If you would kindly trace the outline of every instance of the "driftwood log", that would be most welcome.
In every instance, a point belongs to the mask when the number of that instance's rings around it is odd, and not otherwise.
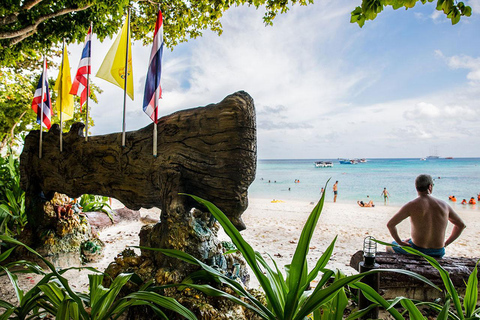
[[[433,298],[440,297],[442,293],[422,282],[406,275],[392,272],[382,272],[380,275],[380,289],[386,298],[393,298],[399,296],[403,296],[428,301]],[[438,271],[433,267],[422,257],[414,255],[405,255],[394,253],[378,252],[375,259],[379,269],[402,269],[415,272],[427,278],[441,288],[445,287]],[[445,257],[440,259],[436,259],[439,263],[449,274],[456,289],[460,292],[464,292],[468,278],[476,265],[477,259],[473,259],[460,257]],[[351,257],[350,266],[358,271],[360,262],[363,261],[363,251],[358,251]]]
[[[89,137],[88,143],[83,136],[83,123],[75,123],[69,132],[63,136],[63,153],[59,149],[59,127],[54,125],[49,132],[43,134],[43,151],[41,160],[39,156],[39,131],[32,131],[26,138],[20,166],[22,187],[29,198],[43,193],[48,200],[56,191],[74,198],[84,194],[96,194],[116,198],[132,210],[157,207],[165,211],[172,211],[179,206],[192,207],[195,203],[188,197],[178,195],[184,193],[196,195],[214,203],[225,213],[236,227],[241,230],[245,228],[241,215],[247,207],[247,188],[254,180],[256,168],[256,125],[253,99],[245,92],[238,92],[227,97],[219,103],[177,112],[158,120],[158,157],[152,155],[153,136],[153,124],[139,130],[126,133],[126,147],[121,147],[121,133]],[[29,221],[33,226],[42,225],[41,217],[29,216]]]

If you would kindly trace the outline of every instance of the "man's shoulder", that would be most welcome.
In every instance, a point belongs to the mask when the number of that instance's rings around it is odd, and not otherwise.
[[[416,198],[408,202],[404,205],[404,207],[417,206],[423,202],[423,200],[419,197],[417,198]]]
[[[434,202],[441,205],[447,206],[448,204],[447,202],[433,196],[429,196],[428,199],[429,201]]]

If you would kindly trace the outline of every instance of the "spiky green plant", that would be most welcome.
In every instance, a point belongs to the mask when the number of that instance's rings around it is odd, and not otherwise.
[[[198,265],[203,269],[191,275],[182,283],[210,295],[225,297],[251,310],[263,319],[280,320],[302,320],[314,312],[325,306],[341,292],[345,286],[357,283],[363,276],[379,272],[397,272],[406,274],[421,280],[435,287],[433,283],[424,277],[412,272],[404,270],[374,270],[366,273],[343,277],[329,283],[336,273],[326,268],[334,248],[336,237],[317,262],[313,269],[308,272],[307,259],[311,239],[323,207],[324,201],[324,194],[308,218],[300,237],[291,264],[285,266],[286,279],[272,258],[273,268],[264,260],[260,253],[254,251],[224,214],[211,202],[189,195],[209,210],[222,226],[236,247],[242,254],[263,289],[267,302],[267,307],[253,296],[239,283],[190,255],[181,251],[169,249],[140,247],[144,249],[159,251],[168,256],[175,257],[192,264]],[[228,294],[209,285],[199,284],[194,284],[193,281],[205,281],[207,277],[231,288],[241,299],[236,296]],[[321,272],[323,273],[315,289],[310,291],[310,284]]]
[[[14,156],[10,149],[7,158],[0,157],[0,234],[5,234],[11,236],[16,236],[21,232],[27,223],[27,217],[25,211],[25,194],[20,185],[19,161]]]
[[[83,212],[92,212],[97,211],[106,213],[112,222],[114,222],[113,216],[111,214],[113,210],[112,209],[109,204],[109,197],[89,194],[84,194],[80,197],[79,204]]]
[[[130,294],[120,299],[117,299],[119,292],[132,276],[132,274],[122,274],[116,277],[109,289],[102,286],[103,274],[89,274],[90,285],[88,294],[76,292],[72,289],[64,275],[67,271],[80,268],[69,268],[57,270],[54,265],[31,248],[12,238],[0,234],[0,240],[15,245],[22,246],[40,259],[46,264],[50,271],[46,272],[36,264],[28,261],[17,261],[1,266],[0,268],[10,279],[19,301],[18,305],[14,305],[7,301],[0,299],[0,307],[6,308],[4,314],[0,316],[0,320],[7,319],[36,319],[43,314],[52,314],[58,319],[102,320],[116,319],[124,313],[131,306],[145,305],[151,307],[158,316],[166,318],[161,308],[171,310],[190,320],[196,319],[195,315],[172,298],[162,296],[154,292],[145,291],[151,284],[150,282],[143,285],[139,291]],[[32,289],[25,293],[19,287],[16,272],[33,272],[44,276]],[[14,249],[14,247],[0,255],[0,262],[4,261]],[[26,269],[12,271],[9,269],[19,266]],[[91,271],[99,272],[92,268],[85,268]]]

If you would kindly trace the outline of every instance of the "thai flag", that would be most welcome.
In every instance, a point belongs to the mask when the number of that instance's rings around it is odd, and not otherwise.
[[[70,94],[80,96],[80,106],[83,106],[87,99],[90,92],[87,93],[88,83],[88,75],[91,74],[91,45],[92,27],[90,27],[88,32],[85,38],[85,44],[82,53],[77,72],[73,82]]]
[[[43,125],[49,130],[51,126],[51,105],[49,89],[48,85],[47,68],[46,58],[43,65],[43,71],[39,80],[37,87],[35,91],[34,96],[32,103],[32,108],[37,114],[37,123],[42,124],[41,118],[41,114],[43,114]],[[43,97],[41,96],[43,91]]]
[[[158,99],[161,99],[162,91],[160,84],[161,74],[161,63],[163,52],[163,19],[161,11],[159,10],[155,28],[153,42],[147,75],[144,94],[143,109],[146,114],[151,118],[154,123],[157,123],[158,119]]]

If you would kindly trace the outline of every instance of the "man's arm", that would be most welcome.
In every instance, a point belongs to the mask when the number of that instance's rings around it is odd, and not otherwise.
[[[405,246],[410,246],[409,242],[404,242],[400,237],[396,226],[404,220],[410,216],[409,210],[405,207],[408,207],[405,205],[393,216],[387,224],[387,227],[394,240],[400,245]]]
[[[466,226],[465,224],[458,214],[449,206],[449,214],[448,219],[454,226],[452,230],[451,234],[447,240],[446,240],[444,245],[445,247],[447,246],[456,240],[461,234],[465,228]]]

